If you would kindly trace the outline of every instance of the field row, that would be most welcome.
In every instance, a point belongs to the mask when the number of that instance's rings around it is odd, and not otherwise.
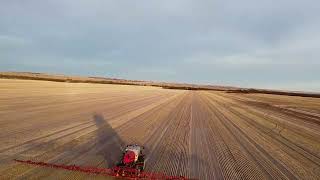
[[[56,170],[15,163],[11,159],[35,160],[68,165],[74,164],[83,166],[112,167],[121,154],[121,147],[134,142],[146,146],[146,171],[153,172],[161,172],[171,175],[180,175],[193,178],[204,179],[318,179],[320,172],[320,101],[316,98],[255,94],[239,94],[209,91],[194,91],[172,90],[150,87],[142,87],[118,85],[80,84],[37,81],[11,80],[0,80],[0,179],[7,178],[86,178],[93,176],[98,179],[104,177],[62,170]]]

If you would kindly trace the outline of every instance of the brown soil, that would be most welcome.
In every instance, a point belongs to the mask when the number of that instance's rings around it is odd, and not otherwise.
[[[42,178],[56,179],[69,178],[104,178],[77,172],[73,172],[33,166],[16,163],[11,160],[15,158],[70,165],[74,164],[83,166],[112,167],[119,157],[121,147],[130,143],[144,144],[147,156],[146,170],[153,172],[163,172],[169,175],[181,175],[193,178],[204,179],[319,179],[320,175],[320,99],[308,97],[296,97],[280,95],[262,94],[230,93],[215,91],[192,91],[164,89],[155,87],[99,84],[52,82],[44,81],[0,79],[0,179],[21,178],[37,179]]]

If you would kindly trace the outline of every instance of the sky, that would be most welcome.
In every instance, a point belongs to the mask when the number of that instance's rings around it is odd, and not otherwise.
[[[320,1],[315,0],[164,0],[15,0],[0,0],[0,71],[26,71],[73,75],[110,77],[132,79],[219,85],[309,91],[320,92]]]

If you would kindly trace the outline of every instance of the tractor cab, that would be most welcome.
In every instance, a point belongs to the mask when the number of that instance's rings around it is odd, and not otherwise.
[[[124,148],[120,162],[116,165],[117,167],[126,168],[131,168],[139,170],[141,173],[144,169],[145,165],[145,160],[143,152],[144,147],[136,144],[130,144],[132,145],[128,145]]]

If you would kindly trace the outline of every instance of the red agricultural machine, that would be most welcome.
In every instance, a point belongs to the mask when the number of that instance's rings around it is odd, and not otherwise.
[[[117,177],[123,179],[157,179],[180,180],[185,180],[189,178],[181,176],[168,176],[162,173],[157,173],[145,172],[145,156],[143,153],[144,147],[136,144],[132,144],[126,146],[122,153],[121,159],[116,163],[115,167],[111,168],[84,167],[73,165],[61,165],[42,162],[29,161],[19,160],[15,159],[16,162],[34,165],[53,168],[63,169],[73,171],[78,171],[93,174],[108,176]]]
[[[116,165],[116,169],[122,170],[123,169],[133,169],[139,174],[144,171],[145,165],[145,156],[143,153],[144,147],[136,144],[131,144],[133,145],[127,145],[122,154],[121,159]]]

